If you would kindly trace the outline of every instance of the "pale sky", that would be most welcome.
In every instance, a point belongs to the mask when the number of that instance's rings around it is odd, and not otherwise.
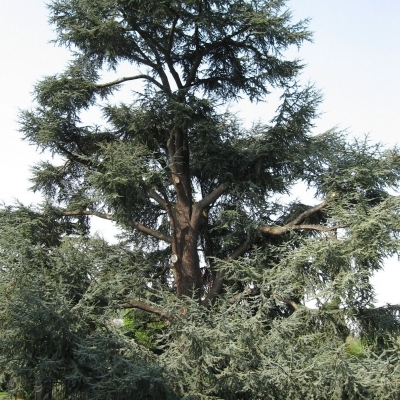
[[[307,63],[302,80],[314,82],[324,95],[324,101],[321,107],[322,115],[317,124],[316,132],[323,132],[335,126],[348,130],[352,136],[360,137],[369,132],[371,140],[393,145],[398,142],[399,127],[397,119],[400,102],[400,0],[292,0],[287,3],[294,12],[294,19],[311,17],[310,28],[314,33],[314,43],[304,45],[296,55]],[[0,124],[0,199],[9,204],[18,199],[26,204],[40,202],[40,197],[27,190],[29,186],[30,167],[42,157],[33,148],[22,142],[17,123],[18,110],[31,107],[33,86],[41,77],[62,71],[68,59],[68,51],[48,43],[56,36],[47,22],[47,10],[42,0],[0,0],[0,85],[1,91]],[[400,303],[400,263],[396,260],[390,260],[385,264],[385,269],[374,277],[378,303]],[[236,109],[241,109],[246,122],[264,117],[278,105],[271,100],[270,104],[256,106],[243,103]],[[107,228],[102,227],[103,234],[107,236]]]

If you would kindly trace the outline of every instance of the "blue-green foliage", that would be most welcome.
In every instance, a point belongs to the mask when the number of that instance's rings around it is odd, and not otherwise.
[[[32,396],[34,385],[59,380],[84,392],[91,399],[233,399],[398,399],[400,394],[399,345],[399,305],[372,308],[375,294],[370,279],[382,266],[386,257],[399,254],[400,200],[395,194],[400,182],[400,151],[364,140],[351,140],[345,133],[334,130],[318,135],[312,132],[321,97],[316,88],[298,84],[303,62],[286,58],[286,50],[312,38],[305,21],[293,22],[283,0],[54,0],[50,2],[50,21],[55,25],[58,43],[73,49],[72,60],[64,72],[43,79],[36,86],[34,107],[20,115],[21,131],[28,142],[58,157],[33,167],[33,187],[46,197],[38,207],[4,206],[0,209],[0,370],[13,379],[14,393],[23,391]],[[230,102],[245,96],[254,101],[266,100],[273,89],[282,93],[274,118],[245,127],[238,116],[225,111]],[[122,230],[115,245],[88,234],[92,217],[112,221]],[[119,86],[135,81],[144,83],[140,93],[132,92],[132,100],[121,103],[117,96]],[[312,192],[315,201],[299,201],[299,190]],[[101,121],[87,122],[92,107],[100,111]],[[115,80],[103,81],[107,69],[116,72]],[[132,70],[132,75],[120,74],[121,63]]]

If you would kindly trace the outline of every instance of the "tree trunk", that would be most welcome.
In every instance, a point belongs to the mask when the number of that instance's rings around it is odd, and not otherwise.
[[[202,285],[202,279],[199,262],[199,258],[197,248],[198,231],[197,227],[192,227],[190,222],[191,212],[191,205],[182,205],[178,203],[176,213],[176,221],[175,240],[173,244],[173,252],[178,258],[174,265],[174,273],[177,296],[192,296],[199,297]]]
[[[177,260],[174,264],[174,275],[176,287],[176,292],[178,296],[200,297],[200,289],[202,286],[202,280],[197,249],[198,227],[196,222],[191,221],[193,208],[192,189],[190,176],[189,145],[187,135],[187,129],[175,128],[171,132],[167,145],[170,160],[171,180],[175,188],[177,196],[177,201],[173,213],[170,209],[169,215],[173,239],[172,246],[172,252],[177,256]]]

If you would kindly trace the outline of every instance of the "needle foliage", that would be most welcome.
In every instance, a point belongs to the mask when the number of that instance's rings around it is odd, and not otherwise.
[[[51,0],[50,21],[57,31],[57,44],[71,48],[72,58],[64,72],[46,77],[35,86],[33,108],[20,114],[21,131],[28,142],[55,156],[52,161],[40,162],[33,170],[33,190],[42,192],[45,202],[35,207],[3,206],[0,213],[0,365],[13,390],[32,397],[35,386],[55,381],[92,399],[396,399],[400,397],[399,306],[374,307],[374,290],[369,279],[382,267],[385,259],[399,253],[400,199],[394,194],[400,179],[400,151],[369,142],[368,138],[351,141],[345,133],[334,130],[318,134],[312,132],[321,97],[314,87],[299,84],[302,61],[288,58],[288,50],[312,39],[306,21],[294,22],[284,0]],[[273,118],[245,127],[237,114],[229,113],[229,105],[245,97],[262,104],[273,90],[282,93]],[[115,245],[88,233],[93,217],[115,222],[121,232]],[[122,85],[135,88],[128,99],[117,98]],[[313,201],[301,200],[305,191],[315,196]]]

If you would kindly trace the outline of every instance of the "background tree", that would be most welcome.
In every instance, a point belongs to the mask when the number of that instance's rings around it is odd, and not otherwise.
[[[2,347],[9,349],[2,358],[7,368],[31,381],[53,378],[76,382],[84,380],[94,399],[110,396],[192,398],[396,398],[398,394],[398,306],[372,310],[374,292],[368,280],[387,256],[398,253],[399,200],[389,192],[399,184],[400,151],[371,144],[367,140],[348,142],[344,133],[333,131],[318,135],[310,134],[321,97],[312,86],[302,87],[297,83],[303,63],[285,58],[285,50],[311,38],[306,21],[293,23],[283,1],[205,1],[63,0],[50,3],[51,21],[57,27],[58,43],[72,48],[73,59],[64,73],[41,80],[35,87],[35,109],[21,113],[21,126],[27,141],[57,156],[54,162],[41,162],[34,170],[34,190],[42,190],[47,202],[36,211],[23,208],[3,209],[2,286],[18,289],[3,295]],[[269,123],[257,122],[248,130],[224,107],[246,95],[253,101],[263,101],[273,89],[283,93],[275,116]],[[148,329],[148,340],[117,328],[110,322],[125,308],[157,315],[160,338]],[[114,221],[122,230],[119,245],[112,246],[87,235],[91,216]],[[115,91],[130,81],[143,81],[142,91],[132,94],[132,104],[116,103]],[[101,79],[107,67],[117,73],[121,64],[129,64],[133,75],[106,82]],[[315,205],[304,204],[295,197],[300,183],[315,194]],[[88,125],[86,112],[94,108],[102,110],[103,124]],[[364,347],[355,353],[346,339],[352,331],[360,336]],[[50,339],[48,343],[39,333],[28,339],[27,332],[35,332],[26,321],[32,321]]]

